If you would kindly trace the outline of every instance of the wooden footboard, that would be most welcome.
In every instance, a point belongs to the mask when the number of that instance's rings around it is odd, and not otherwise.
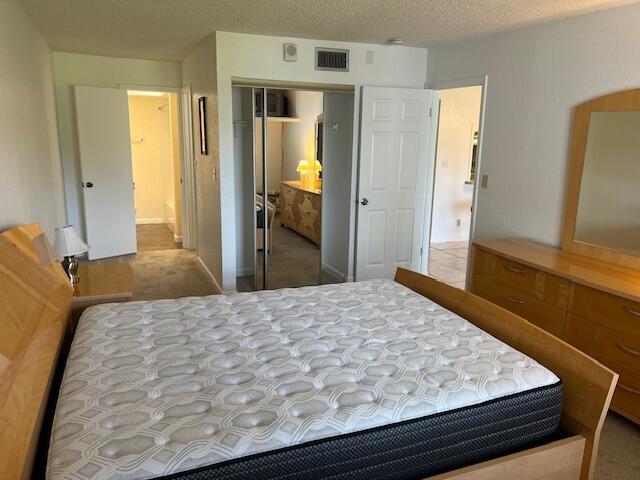
[[[590,480],[592,476],[602,426],[618,379],[618,375],[590,357],[570,345],[512,313],[477,296],[444,284],[430,277],[399,268],[395,280],[399,283],[432,300],[451,311],[456,313],[490,334],[531,357],[555,373],[563,381],[564,399],[561,423],[564,430],[575,435],[574,440],[585,438],[579,476],[580,480]],[[461,470],[434,477],[439,480],[517,478],[524,480],[529,478],[546,479],[572,478],[565,474],[576,461],[575,451],[577,443],[567,439],[551,449],[547,446],[532,456],[532,449],[521,453],[470,467],[473,477]],[[570,449],[575,455],[562,454],[553,448]],[[511,467],[507,470],[494,467],[496,462],[504,467],[506,462],[511,462]],[[530,471],[529,476],[519,474],[516,466]],[[548,475],[543,474],[554,464],[557,468]]]

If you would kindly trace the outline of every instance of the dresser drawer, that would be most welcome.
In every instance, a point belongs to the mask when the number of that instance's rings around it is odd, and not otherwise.
[[[594,289],[577,284],[574,284],[574,289],[569,309],[573,313],[577,315],[594,321],[600,324],[636,338],[640,340],[640,303],[630,301],[623,298]]]
[[[474,257],[475,272],[497,283],[511,288],[519,292],[539,300],[561,308],[566,309],[568,304],[570,288],[570,282],[559,277],[540,270],[505,258],[477,248]]]
[[[541,301],[508,287],[494,282],[484,276],[475,274],[473,277],[472,292],[524,318],[532,323],[557,336],[561,337],[563,333],[566,314],[566,311],[562,309]]]
[[[581,350],[597,359],[619,374],[640,375],[640,340],[623,334],[615,330],[610,329],[588,320],[569,313],[567,319],[565,335],[567,341]]]
[[[640,422],[640,377],[623,374],[619,378],[617,387],[612,400],[611,407],[618,412],[630,418],[637,423]]]

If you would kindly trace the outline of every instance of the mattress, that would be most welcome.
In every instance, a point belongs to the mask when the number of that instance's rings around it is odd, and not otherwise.
[[[47,479],[248,478],[410,478],[476,461],[540,439],[557,429],[561,408],[561,386],[558,378],[545,367],[430,300],[389,279],[352,283],[182,299],[98,305],[86,310],[79,321],[61,386],[52,432],[47,471]]]

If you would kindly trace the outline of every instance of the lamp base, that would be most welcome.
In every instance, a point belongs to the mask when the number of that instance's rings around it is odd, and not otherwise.
[[[65,256],[61,263],[63,268],[65,272],[69,278],[71,285],[77,285],[79,281],[79,278],[77,274],[78,266],[78,262],[74,256]]]

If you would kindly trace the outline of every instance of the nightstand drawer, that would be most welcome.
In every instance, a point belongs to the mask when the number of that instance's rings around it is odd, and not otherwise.
[[[577,315],[636,338],[640,340],[640,303],[635,302],[594,289],[580,285],[575,284],[571,303],[568,310]]]
[[[559,277],[534,268],[491,253],[476,247],[474,259],[475,272],[497,283],[539,300],[561,308],[566,308],[568,304],[570,288],[570,282]]]
[[[566,314],[564,310],[521,293],[511,288],[496,283],[480,275],[474,275],[472,289],[473,293],[486,299],[524,318],[532,323],[557,336],[561,337],[563,333]]]
[[[565,332],[567,341],[586,353],[602,362],[618,373],[624,373],[632,375],[640,375],[640,340],[610,329],[588,320],[569,313]]]

